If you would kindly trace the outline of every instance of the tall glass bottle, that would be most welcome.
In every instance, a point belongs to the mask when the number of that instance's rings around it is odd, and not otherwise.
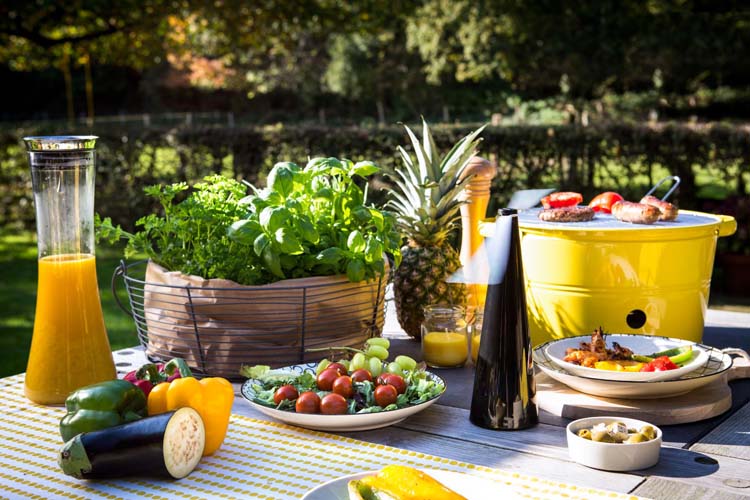
[[[471,422],[482,427],[501,430],[514,430],[527,428],[538,424],[538,411],[535,399],[536,388],[534,378],[525,296],[525,291],[517,211],[513,209],[501,209],[497,215],[495,233],[486,243],[490,272],[484,311],[481,338],[476,366],[470,417]]]
[[[38,285],[34,329],[25,380],[25,396],[33,402],[48,405],[62,404],[71,392],[83,386],[117,377],[103,318],[97,281],[94,248],[94,212],[95,136],[24,137],[30,162],[36,215],[38,243]]]

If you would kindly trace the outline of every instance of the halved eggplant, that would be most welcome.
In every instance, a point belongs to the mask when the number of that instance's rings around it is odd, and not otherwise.
[[[67,442],[61,450],[58,462],[65,474],[81,479],[97,479],[130,476],[165,476],[177,479],[187,476],[196,467],[203,453],[205,442],[205,430],[203,422],[198,412],[188,407],[165,413],[103,430],[79,434]]]

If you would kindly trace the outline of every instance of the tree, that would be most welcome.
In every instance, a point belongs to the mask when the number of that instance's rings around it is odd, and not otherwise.
[[[429,82],[437,83],[449,76],[461,81],[506,79],[521,93],[548,95],[558,90],[558,82],[565,81],[573,95],[596,96],[611,88],[619,91],[650,86],[654,72],[659,70],[667,84],[680,92],[706,79],[714,84],[733,79],[747,84],[750,80],[746,65],[738,64],[737,57],[750,49],[750,15],[740,8],[715,6],[707,13],[696,0],[585,0],[573,3],[551,1],[519,2],[512,0],[426,0],[407,22],[408,45],[420,53]]]
[[[74,118],[71,67],[75,64],[84,67],[89,118],[93,119],[93,88],[91,70],[93,60],[103,63],[114,63],[136,67],[145,67],[164,55],[160,38],[165,32],[165,19],[170,15],[181,12],[185,5],[164,0],[120,0],[116,2],[75,0],[66,2],[44,1],[31,2],[14,0],[0,4],[0,59],[14,69],[22,71],[36,70],[52,67],[60,68],[64,78],[69,121]]]

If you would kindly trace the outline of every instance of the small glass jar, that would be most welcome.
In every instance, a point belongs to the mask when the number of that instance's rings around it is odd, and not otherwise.
[[[460,306],[444,305],[433,305],[424,307],[424,319],[421,326],[421,339],[423,359],[428,366],[435,368],[451,368],[463,366],[468,358],[468,331],[464,308]]]
[[[476,364],[478,355],[481,337],[483,321],[483,310],[478,308],[474,313],[474,318],[471,324],[470,331],[470,350],[473,363]]]

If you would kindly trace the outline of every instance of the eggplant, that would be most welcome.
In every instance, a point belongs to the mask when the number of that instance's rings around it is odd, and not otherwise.
[[[202,456],[205,444],[205,428],[199,413],[192,408],[187,407],[165,413],[106,429],[79,434],[65,443],[57,460],[64,473],[79,479],[99,479],[129,476],[155,476],[179,479],[191,473]]]

